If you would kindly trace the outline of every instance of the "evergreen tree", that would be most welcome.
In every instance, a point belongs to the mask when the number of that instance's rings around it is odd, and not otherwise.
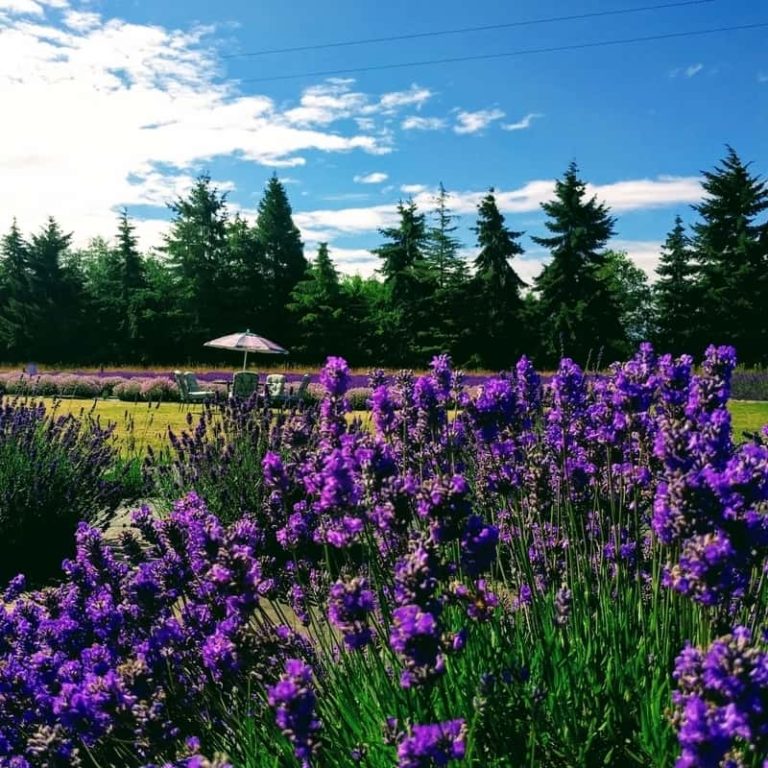
[[[373,251],[383,261],[380,271],[384,278],[388,299],[385,310],[381,313],[383,345],[392,363],[399,364],[415,361],[419,356],[414,341],[424,328],[423,311],[432,294],[433,285],[426,259],[428,243],[428,233],[424,214],[419,212],[415,203],[411,198],[407,203],[399,202],[397,209],[399,220],[397,226],[379,229],[380,234],[388,241]]]
[[[37,313],[32,290],[32,276],[29,261],[29,247],[14,218],[9,232],[3,237],[0,249],[1,260],[0,265],[0,344],[4,352],[3,360],[18,361],[29,355],[32,329],[37,325]]]
[[[500,368],[510,365],[523,350],[525,339],[521,329],[522,307],[521,289],[526,286],[509,263],[512,258],[524,252],[518,241],[523,233],[510,230],[505,224],[505,220],[498,208],[492,188],[479,204],[477,225],[473,228],[480,250],[474,261],[474,287],[477,353],[485,367]]]
[[[428,237],[425,247],[425,257],[429,268],[433,274],[439,289],[447,288],[451,282],[460,282],[466,275],[466,266],[464,262],[459,256],[460,240],[454,235],[458,228],[455,222],[458,217],[452,213],[448,206],[450,195],[446,190],[442,182],[440,182],[438,192],[434,199],[435,205],[432,215],[435,224],[428,229]]]
[[[288,308],[296,317],[299,334],[296,352],[308,360],[322,361],[329,355],[338,354],[341,337],[343,314],[339,277],[329,254],[327,243],[320,243],[315,261],[309,265],[305,278],[296,285],[292,293]]]
[[[742,362],[756,362],[768,359],[768,231],[765,219],[759,220],[768,208],[768,185],[749,171],[749,163],[744,163],[732,148],[728,146],[726,156],[713,171],[704,171],[703,187],[707,197],[694,208],[701,218],[694,226],[693,247],[700,271],[702,314],[702,342],[734,344]]]
[[[258,230],[237,214],[227,227],[227,245],[232,265],[234,280],[230,295],[228,327],[257,329],[264,334],[268,333],[267,322],[269,315],[269,288],[265,275],[265,254]]]
[[[697,351],[695,347],[695,333],[700,321],[696,271],[689,240],[681,218],[678,214],[675,219],[675,225],[668,235],[662,249],[657,270],[658,279],[654,286],[655,305],[657,322],[656,343],[663,350],[678,355],[685,353],[692,354]]]
[[[541,205],[549,218],[545,225],[552,235],[545,237],[532,237],[533,241],[549,250],[552,258],[534,282],[539,298],[539,316],[538,325],[544,357],[551,364],[562,353],[585,365],[589,359],[616,359],[625,343],[614,295],[600,271],[605,263],[604,247],[614,232],[614,219],[610,216],[608,208],[594,197],[586,199],[586,184],[579,178],[577,164],[571,163],[562,179],[556,182],[554,199]]]
[[[264,272],[270,302],[265,321],[265,333],[279,336],[278,342],[289,343],[293,335],[289,316],[286,308],[292,291],[298,282],[303,279],[307,268],[307,263],[299,230],[293,222],[291,206],[283,185],[274,174],[270,179],[258,209],[256,224],[259,239],[263,248]]]
[[[175,279],[185,330],[183,338],[179,339],[181,354],[198,356],[200,345],[212,336],[227,332],[228,328],[221,320],[229,301],[228,290],[232,283],[232,277],[227,246],[227,220],[226,196],[213,186],[209,175],[201,175],[187,197],[178,199],[169,205],[174,214],[170,231],[165,237],[164,251]]]
[[[422,309],[430,315],[420,325],[420,335],[417,340],[423,361],[441,352],[449,352],[456,360],[461,357],[471,332],[469,319],[471,298],[469,292],[467,263],[459,254],[461,243],[455,234],[458,228],[455,222],[458,218],[449,208],[450,196],[441,182],[434,200],[434,208],[431,213],[432,225],[428,229],[425,253],[424,278],[432,283],[427,292],[428,304]]]
[[[73,285],[69,282],[67,272],[64,268],[64,255],[70,244],[72,235],[64,233],[54,218],[50,217],[39,233],[33,235],[29,250],[29,262],[31,277],[31,305],[35,307],[36,316],[31,328],[28,356],[43,363],[72,359],[72,337],[77,325],[74,309],[78,297],[73,294]]]

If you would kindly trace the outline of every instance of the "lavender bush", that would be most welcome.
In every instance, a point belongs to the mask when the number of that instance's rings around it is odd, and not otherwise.
[[[75,529],[80,521],[95,521],[113,511],[122,496],[122,483],[117,464],[117,451],[111,427],[104,427],[86,411],[79,415],[58,415],[45,409],[43,403],[5,399],[0,400],[0,575],[4,580],[23,570],[35,582],[58,572],[62,558],[73,550]]]
[[[561,768],[605,765],[764,768],[766,756],[768,585],[768,435],[735,446],[726,409],[735,357],[729,347],[710,348],[699,370],[688,357],[658,356],[645,344],[634,358],[591,380],[567,358],[545,386],[525,357],[512,371],[469,389],[446,357],[436,357],[427,375],[372,376],[370,430],[349,417],[351,376],[343,359],[329,358],[320,380],[325,394],[319,405],[273,416],[256,403],[232,405],[224,427],[214,408],[175,441],[169,496],[197,486],[162,520],[137,512],[138,536],[125,535],[118,560],[94,529],[81,526],[75,560],[64,565],[64,582],[53,590],[23,593],[23,582],[13,581],[0,608],[0,761],[12,765],[202,765],[206,754],[239,766],[390,767],[522,765]],[[229,520],[223,521],[202,501],[206,496]]]

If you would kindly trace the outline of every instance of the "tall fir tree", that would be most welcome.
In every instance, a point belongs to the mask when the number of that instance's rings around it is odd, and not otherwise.
[[[379,229],[386,242],[372,251],[383,261],[380,269],[387,291],[386,309],[381,315],[381,334],[385,353],[392,364],[418,362],[420,354],[415,341],[424,331],[425,320],[423,310],[431,297],[434,284],[431,279],[426,257],[429,238],[425,215],[418,210],[415,202],[411,199],[406,203],[399,201],[397,208],[399,220],[396,226]]]
[[[549,250],[552,258],[535,280],[535,289],[538,295],[538,327],[542,352],[546,363],[554,363],[561,353],[582,363],[611,360],[619,356],[626,343],[614,294],[601,272],[605,262],[604,248],[614,232],[615,221],[604,204],[598,203],[595,197],[587,198],[586,185],[579,177],[577,165],[572,161],[561,180],[556,181],[554,199],[541,205],[548,217],[546,225],[551,235],[547,237],[532,237],[533,241]]]
[[[658,278],[653,288],[655,306],[656,324],[655,341],[660,350],[678,355],[685,353],[692,354],[696,353],[697,330],[701,317],[696,265],[693,261],[690,240],[686,233],[682,218],[678,215],[675,219],[674,227],[669,233],[662,248],[656,271]]]
[[[703,171],[705,198],[694,209],[701,219],[694,225],[693,248],[700,272],[701,302],[706,311],[701,314],[701,343],[728,343],[736,347],[741,361],[751,363],[768,362],[768,226],[763,216],[768,209],[768,187],[765,181],[750,172],[748,163],[743,162],[730,145],[725,157],[713,171]]]
[[[264,317],[265,333],[278,336],[277,340],[285,344],[290,344],[295,335],[292,320],[286,308],[293,290],[297,283],[303,279],[307,266],[300,233],[293,220],[291,207],[285,188],[275,174],[269,180],[263,197],[259,203],[256,224],[259,239],[263,249],[264,273],[268,291],[269,301],[268,311]]]
[[[77,355],[71,346],[77,325],[75,310],[77,299],[65,268],[64,256],[72,240],[72,233],[64,233],[55,219],[51,216],[39,232],[33,235],[29,249],[29,262],[31,274],[32,302],[36,309],[36,320],[31,338],[29,354],[32,358],[44,362],[56,362],[72,358]]]
[[[138,241],[135,235],[135,228],[128,216],[127,211],[124,207],[119,217],[115,251],[119,270],[121,303],[123,312],[119,328],[120,337],[125,346],[124,354],[133,362],[142,359],[146,333],[145,320],[145,306],[147,285],[144,262],[138,248]]]
[[[266,320],[269,315],[269,290],[265,275],[265,252],[256,227],[250,225],[246,219],[237,214],[229,223],[227,230],[227,245],[232,265],[234,280],[230,295],[229,313],[231,318],[229,325],[233,328],[249,328],[258,329],[263,333],[267,334]]]
[[[474,261],[474,288],[476,352],[485,366],[497,369],[511,365],[524,348],[526,340],[522,320],[522,303],[521,291],[526,285],[510,264],[510,260],[524,252],[518,240],[524,233],[511,230],[505,225],[505,219],[498,207],[492,187],[479,204],[477,224],[474,228],[480,250]]]
[[[288,308],[295,316],[298,330],[297,353],[306,360],[323,361],[327,356],[340,353],[344,320],[339,276],[329,254],[327,243],[320,243],[315,260],[308,266],[305,278],[296,285],[292,293]]]
[[[3,259],[0,263],[0,346],[3,350],[3,360],[18,361],[28,354],[32,339],[30,334],[37,325],[37,308],[34,303],[32,284],[33,279],[29,261],[29,246],[14,219],[8,233],[4,236],[0,245],[0,255]]]
[[[179,305],[185,331],[183,338],[178,338],[180,355],[199,356],[200,345],[211,336],[225,333],[228,329],[222,321],[223,310],[229,302],[228,293],[232,280],[226,236],[228,217],[225,193],[221,193],[211,182],[210,176],[203,174],[196,181],[187,197],[181,197],[169,205],[174,216],[162,250],[167,254],[169,264],[175,279],[179,298]]]

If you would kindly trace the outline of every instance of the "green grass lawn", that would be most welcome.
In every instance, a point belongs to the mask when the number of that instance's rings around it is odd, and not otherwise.
[[[103,422],[116,422],[116,434],[123,442],[126,455],[140,455],[149,444],[156,450],[162,449],[167,443],[167,431],[169,427],[178,432],[187,427],[187,416],[191,412],[193,417],[201,412],[202,406],[198,404],[189,406],[176,403],[150,404],[144,403],[131,403],[109,400],[92,401],[78,400],[58,401],[58,411],[78,413],[83,410],[93,410]],[[744,431],[755,432],[768,422],[768,402],[738,402],[730,402],[734,435],[737,441],[741,441]],[[350,414],[350,419],[359,416],[366,422],[370,415],[364,411],[357,411]],[[53,400],[46,400],[49,406]]]

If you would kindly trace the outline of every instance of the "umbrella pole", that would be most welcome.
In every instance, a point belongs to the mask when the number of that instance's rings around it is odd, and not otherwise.
[[[247,349],[244,353],[243,367],[243,371],[247,370],[246,369],[247,361],[247,356],[248,352]]]

